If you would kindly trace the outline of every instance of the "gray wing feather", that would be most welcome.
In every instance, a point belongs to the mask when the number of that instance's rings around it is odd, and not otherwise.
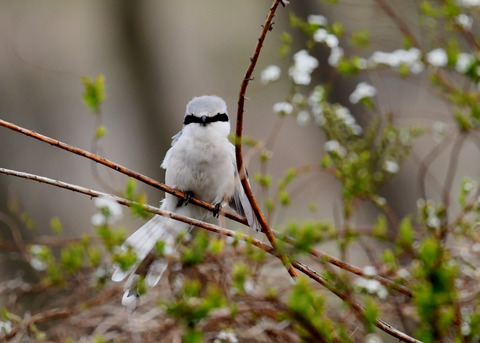
[[[231,208],[241,215],[245,216],[250,227],[257,233],[261,230],[261,226],[257,219],[255,214],[245,193],[242,185],[239,179],[233,193],[230,199],[229,204]]]

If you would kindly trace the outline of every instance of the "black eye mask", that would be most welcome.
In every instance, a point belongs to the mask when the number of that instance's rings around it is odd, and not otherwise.
[[[219,113],[212,117],[205,116],[199,117],[192,114],[185,116],[183,124],[186,125],[193,123],[198,123],[204,126],[205,126],[210,123],[217,122],[228,122],[229,118],[227,114],[225,113]]]

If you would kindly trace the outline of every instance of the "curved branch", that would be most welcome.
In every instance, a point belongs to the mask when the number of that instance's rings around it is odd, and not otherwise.
[[[0,173],[36,181],[83,194],[93,197],[105,196],[112,197],[122,205],[129,206],[134,203],[119,197],[106,193],[93,190],[80,186],[49,178],[28,173],[11,170],[10,169],[0,168]],[[314,248],[310,248],[308,252],[312,255],[321,259],[321,261],[329,263],[337,267],[362,277],[367,277],[361,268],[352,265]],[[372,277],[384,285],[393,289],[410,297],[413,295],[412,291],[408,288],[379,275]],[[283,237],[273,230],[271,231],[282,240],[289,244],[295,246],[296,242],[293,238],[287,236]],[[203,225],[198,224],[204,222],[200,221],[196,222],[189,221],[188,224],[195,225],[208,229]],[[0,247],[7,248],[6,250],[13,250],[12,247],[5,246],[5,242],[3,242],[4,246],[0,245]],[[156,208],[148,205],[144,205],[151,209],[156,209],[153,213],[162,214],[157,212]],[[167,215],[174,219],[175,215]],[[230,235],[225,232],[220,232],[225,235]],[[149,212],[153,212],[151,210],[145,209]],[[161,215],[166,215],[167,212]]]
[[[269,245],[262,242],[248,235],[223,228],[213,224],[208,223],[181,215],[176,213],[163,210],[157,208],[146,204],[139,204],[121,197],[97,191],[71,184],[27,173],[12,171],[4,168],[0,168],[0,173],[11,175],[41,182],[53,185],[73,191],[88,195],[92,197],[109,196],[118,203],[127,207],[136,206],[140,206],[146,211],[164,216],[226,236],[237,237],[257,247],[270,254],[280,258],[280,252]],[[312,269],[300,262],[293,260],[289,260],[290,266],[300,271],[329,290],[331,292],[347,303],[358,313],[363,315],[365,310],[361,304],[357,302],[348,294],[342,292],[336,288]],[[377,318],[375,323],[378,328],[395,337],[405,342],[419,343],[419,341],[394,328],[389,324]],[[60,310],[54,309],[52,313],[46,316],[42,314],[41,318],[54,319],[60,317],[66,317],[72,314],[74,310]],[[33,322],[29,321],[30,325],[40,320]],[[12,337],[19,331],[15,331]]]
[[[255,214],[262,228],[262,231],[266,236],[274,249],[279,253],[279,257],[291,276],[294,278],[298,276],[286,255],[280,251],[276,237],[270,228],[254,196],[248,181],[246,177],[246,173],[243,161],[241,142],[243,127],[243,119],[246,90],[250,81],[261,51],[265,39],[268,32],[272,30],[273,20],[277,8],[280,3],[285,4],[282,0],[274,0],[262,29],[261,33],[254,51],[254,54],[248,67],[240,88],[239,94],[237,114],[236,128],[235,151],[237,167],[243,188]]]

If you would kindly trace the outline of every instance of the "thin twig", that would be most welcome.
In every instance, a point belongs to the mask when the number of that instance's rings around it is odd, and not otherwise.
[[[243,161],[241,142],[243,126],[243,119],[246,90],[250,81],[257,62],[265,39],[267,34],[272,28],[272,21],[275,15],[276,10],[281,2],[280,0],[274,0],[262,29],[261,33],[254,51],[254,54],[248,67],[240,88],[239,94],[237,115],[236,128],[235,150],[237,166],[243,188],[255,214],[262,228],[262,231],[266,236],[274,249],[279,252],[279,257],[291,276],[294,278],[299,276],[290,263],[286,255],[280,251],[277,240],[269,226],[254,196],[248,181],[246,177],[246,173]]]
[[[0,168],[0,173],[11,175],[53,185],[93,197],[108,196],[118,203],[129,207],[134,206],[141,206],[143,210],[170,218],[220,234],[227,236],[240,238],[246,242],[255,246],[270,254],[280,258],[279,252],[267,244],[247,235],[220,227],[219,226],[177,214],[173,212],[165,211],[146,204],[139,204],[121,197],[112,195],[71,184],[27,173],[12,171],[4,168]],[[309,277],[319,283],[341,299],[348,303],[356,312],[363,315],[364,311],[363,307],[348,295],[343,293],[323,278],[318,273],[302,263],[294,260],[289,260],[289,264]],[[395,337],[405,342],[420,342],[398,330],[378,318],[375,322],[378,328]],[[53,309],[51,315],[46,316],[42,314],[41,318],[48,318],[48,320],[70,316],[74,311],[70,309]],[[30,320],[29,325],[35,323]],[[15,331],[12,337],[19,331]]]
[[[447,137],[446,137],[430,151],[424,159],[420,162],[418,175],[417,180],[417,187],[419,187],[420,198],[427,199],[426,190],[425,179],[428,169],[430,165],[438,156],[451,142],[457,135],[452,135]]]
[[[0,168],[0,173],[3,174],[18,177],[35,181],[47,184],[65,189],[87,195],[92,197],[107,196],[112,197],[112,195],[107,193],[97,191],[84,187],[49,178],[42,176],[8,169],[4,168]],[[308,252],[312,255],[321,259],[321,261],[329,263],[359,276],[367,277],[361,268],[354,266],[336,258],[317,249],[311,248]],[[374,278],[384,285],[400,292],[410,297],[412,296],[412,291],[406,287],[390,280],[379,275],[374,276]],[[281,235],[272,230],[275,235],[285,242],[294,246],[296,245],[296,241],[290,237]],[[7,250],[13,250],[13,246],[9,246],[7,242],[2,242],[0,248]],[[40,242],[37,244],[48,244],[48,242]],[[128,203],[120,203],[127,206],[129,206]],[[114,196],[115,199],[122,199],[117,197]],[[192,225],[197,225],[192,223],[188,223]],[[26,243],[28,246],[30,243]]]
[[[442,196],[443,205],[445,209],[444,224],[443,222],[442,228],[441,239],[444,240],[448,231],[448,221],[449,216],[448,212],[450,201],[450,196],[453,184],[453,180],[458,166],[459,155],[464,143],[467,136],[466,134],[462,132],[455,142],[453,146],[450,154],[449,167],[448,167],[443,189]]]
[[[87,151],[70,145],[14,124],[0,119],[0,126],[2,126],[30,137],[36,139],[67,151],[89,159],[144,183],[160,190],[171,194],[180,198],[185,199],[185,194],[179,190],[170,187],[146,176],[137,172],[122,166],[112,161],[106,159]],[[248,225],[247,220],[243,217],[235,213],[221,209],[220,214],[221,214],[228,218],[236,221],[245,225]],[[204,201],[195,198],[191,198],[190,203],[191,203],[206,209],[212,212],[216,210],[215,206]]]

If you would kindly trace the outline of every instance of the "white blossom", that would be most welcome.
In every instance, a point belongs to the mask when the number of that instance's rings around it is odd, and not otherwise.
[[[47,269],[47,265],[45,261],[42,259],[41,255],[45,248],[43,245],[38,245],[36,244],[29,247],[30,259],[30,264],[32,268],[38,271],[43,271]]]
[[[370,61],[375,64],[380,64],[387,65],[393,67],[398,67],[403,64],[411,66],[421,60],[421,51],[416,48],[411,48],[408,50],[399,49],[392,52],[388,52],[378,51],[374,52],[370,58]]]
[[[368,265],[363,268],[363,273],[367,276],[373,277],[374,276],[378,274],[377,270],[374,266]]]
[[[336,140],[330,140],[324,143],[324,149],[325,151],[335,153],[341,157],[345,157],[347,152],[345,148]]]
[[[455,67],[456,71],[463,74],[467,72],[471,65],[474,63],[475,59],[473,55],[469,53],[463,53],[463,52],[458,54],[456,63]]]
[[[446,135],[447,131],[447,124],[443,122],[439,121],[435,121],[433,125],[433,134],[434,140],[438,143],[442,140],[443,140]]]
[[[388,290],[378,281],[374,279],[371,279],[359,278],[355,280],[354,281],[354,286],[365,291],[370,294],[375,295],[382,299],[385,299],[388,295]]]
[[[336,117],[343,122],[346,126],[350,128],[351,132],[355,135],[357,135],[361,134],[363,130],[362,130],[361,126],[357,124],[355,119],[351,114],[347,107],[339,106],[335,111]]]
[[[310,106],[313,106],[322,102],[325,98],[326,92],[324,87],[320,85],[317,85],[313,90],[309,96],[308,98],[308,102]]]
[[[429,227],[438,229],[440,226],[441,222],[437,215],[435,213],[431,212],[432,213],[429,213],[427,220],[427,224]]]
[[[382,339],[376,334],[372,333],[370,333],[365,336],[365,343],[383,343]]]
[[[329,34],[327,30],[323,28],[320,28],[315,31],[313,38],[316,42],[323,43],[325,43],[328,47],[333,48],[338,46],[339,42],[338,37],[335,35],[330,33]]]
[[[349,101],[354,104],[358,103],[361,100],[365,98],[370,98],[375,96],[377,92],[376,88],[373,86],[365,82],[362,82],[357,85],[355,90],[353,91],[349,97]]]
[[[287,102],[279,102],[274,104],[273,109],[274,112],[279,114],[283,114],[287,115],[292,113],[294,108],[293,109],[293,105]]]
[[[470,193],[476,190],[477,186],[478,186],[476,181],[474,180],[467,180],[463,185],[463,190]]]
[[[0,332],[7,334],[11,333],[12,329],[12,327],[11,322],[7,320],[8,321],[0,321]]]
[[[333,67],[336,67],[342,59],[344,55],[344,52],[342,48],[337,46],[336,46],[331,49],[331,51],[328,60],[329,65]]]
[[[383,167],[386,172],[393,174],[399,173],[398,172],[400,168],[397,162],[392,160],[386,160],[384,163]]]
[[[321,15],[314,15],[312,14],[307,17],[307,21],[309,24],[320,25],[318,26],[323,26],[327,25],[328,21],[327,18]]]
[[[281,68],[275,65],[271,65],[262,70],[260,78],[263,85],[267,84],[270,82],[275,81],[279,79],[281,74]]]
[[[436,67],[442,67],[446,66],[448,62],[448,58],[447,54],[444,49],[440,48],[437,48],[427,53],[426,56],[427,61],[432,65]]]
[[[480,0],[457,0],[458,5],[463,7],[468,8],[479,6],[480,6]]]
[[[214,343],[237,343],[239,342],[235,334],[232,330],[221,330],[214,341]]]
[[[337,47],[339,45],[339,41],[337,37],[333,34],[329,34],[326,38],[325,41],[326,45],[331,48]]]
[[[101,210],[101,211],[97,213],[92,216],[91,221],[94,226],[98,226],[108,224],[110,225],[121,219],[123,217],[123,213],[121,205],[116,202],[113,198],[106,196],[101,196],[95,199],[95,204],[97,208]]]
[[[304,126],[308,124],[310,120],[310,115],[308,111],[304,110],[303,110],[299,112],[297,116],[297,123],[302,126]]]
[[[471,16],[464,14],[459,14],[455,19],[456,23],[462,27],[464,29],[468,31],[471,30],[473,23],[473,19]]]
[[[324,42],[329,34],[327,30],[323,28],[320,28],[316,30],[313,36],[314,41],[319,42]]]
[[[472,251],[476,253],[480,252],[480,243],[476,243],[471,246]]]
[[[306,85],[310,84],[311,80],[311,74],[315,68],[317,68],[319,64],[318,60],[314,57],[310,56],[306,50],[299,50],[293,57],[294,61],[294,65],[289,68],[289,74],[295,83],[299,85]]]

